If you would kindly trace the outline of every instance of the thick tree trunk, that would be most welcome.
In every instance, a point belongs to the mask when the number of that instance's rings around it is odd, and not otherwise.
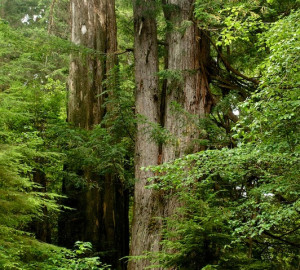
[[[71,7],[72,28],[71,38],[72,42],[78,45],[86,47],[95,51],[95,53],[79,54],[73,54],[71,58],[69,83],[68,121],[78,127],[90,130],[102,120],[107,109],[103,108],[104,90],[103,81],[116,63],[117,39],[115,4],[114,0],[71,0]],[[109,174],[102,178],[92,172],[92,168],[81,173],[87,182],[88,186],[85,190],[79,190],[65,181],[63,189],[68,198],[67,205],[77,210],[63,213],[59,228],[59,240],[60,244],[70,247],[78,240],[91,242],[97,251],[105,251],[107,255],[102,260],[112,265],[113,269],[123,269],[127,268],[119,259],[129,254],[128,242],[128,194],[120,180]]]
[[[209,42],[193,21],[194,0],[165,0],[165,16],[174,28],[167,35],[166,42],[167,55],[165,60],[165,67],[176,74],[177,80],[168,79],[163,85],[161,93],[160,111],[157,102],[158,85],[156,74],[158,70],[157,61],[157,38],[155,17],[153,13],[154,1],[145,1],[135,3],[135,55],[137,91],[136,98],[137,113],[144,115],[149,121],[163,125],[176,138],[175,142],[166,144],[159,147],[151,139],[150,135],[144,132],[145,125],[139,123],[136,144],[136,177],[138,181],[135,187],[135,198],[134,217],[131,246],[131,256],[142,255],[144,251],[155,252],[160,250],[162,222],[155,217],[166,217],[172,214],[174,210],[178,205],[176,198],[165,200],[161,194],[152,190],[146,190],[147,178],[154,176],[151,172],[140,171],[140,167],[145,167],[163,162],[169,162],[186,154],[201,150],[199,144],[200,134],[196,121],[210,112],[211,101],[209,91],[209,81],[207,70],[209,63]],[[146,259],[129,263],[129,270],[138,269],[143,269],[151,264]],[[175,103],[181,107],[181,111],[176,111]]]
[[[159,247],[161,222],[155,217],[159,216],[159,203],[158,196],[154,190],[146,189],[147,179],[153,176],[152,172],[141,170],[142,167],[147,167],[151,165],[157,165],[159,153],[159,145],[152,139],[149,129],[152,123],[159,124],[159,86],[157,73],[158,71],[158,51],[156,21],[154,12],[155,6],[155,0],[134,0],[134,6],[135,49],[135,65],[136,87],[136,114],[145,118],[145,122],[139,121],[137,125],[137,131],[135,153],[135,176],[137,180],[135,185],[134,200],[134,207],[131,244],[131,256],[137,256],[141,255],[146,251],[158,251]],[[129,263],[128,270],[136,270],[143,269],[151,263],[147,260],[134,260]]]
[[[93,126],[100,123],[104,114],[103,110],[101,106],[103,102],[103,96],[100,96],[103,91],[102,81],[105,77],[106,72],[105,67],[105,58],[102,56],[87,54],[78,55],[74,53],[71,57],[69,83],[68,121],[73,123],[75,126],[91,130]],[[86,47],[93,50],[96,50],[100,53],[106,53],[106,36],[105,17],[103,18],[105,10],[103,6],[103,1],[99,0],[86,1],[76,0],[71,0],[71,40],[74,44]]]
[[[171,22],[173,29],[167,34],[168,54],[168,68],[171,72],[175,72],[182,77],[176,81],[168,80],[167,86],[166,105],[164,119],[164,127],[174,135],[177,139],[176,143],[163,145],[163,158],[163,162],[168,162],[189,153],[192,153],[201,150],[198,143],[200,138],[199,129],[197,126],[197,119],[202,118],[210,112],[211,103],[209,91],[209,81],[207,69],[209,62],[210,53],[208,40],[193,21],[193,15],[194,9],[193,0],[165,0],[166,4],[173,5],[173,8],[168,8],[165,12],[166,19]],[[174,104],[178,104],[185,112],[176,110]],[[195,120],[191,116],[196,115]]]
[[[205,117],[210,111],[212,102],[209,90],[209,79],[208,70],[210,62],[210,51],[209,42],[206,35],[200,31],[193,19],[194,5],[194,0],[164,0],[167,7],[164,11],[165,17],[174,28],[167,34],[167,45],[168,49],[167,66],[170,71],[180,75],[180,79],[176,80],[168,79],[165,100],[165,106],[163,120],[164,127],[176,138],[172,143],[167,143],[162,146],[162,163],[170,162],[187,154],[193,153],[204,149],[204,147],[199,145],[199,140],[204,137],[200,132],[198,124],[199,119]],[[180,206],[175,194],[169,199],[165,201],[162,207],[163,216],[167,217],[173,214],[176,208]]]

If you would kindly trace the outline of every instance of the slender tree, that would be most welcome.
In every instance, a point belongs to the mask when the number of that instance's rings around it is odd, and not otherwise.
[[[75,127],[92,130],[94,126],[101,123],[108,108],[103,108],[106,89],[103,82],[112,69],[117,63],[116,55],[117,47],[117,34],[115,8],[115,0],[71,0],[71,39],[73,43],[94,50],[95,53],[72,54],[70,66],[69,85],[68,119]],[[118,259],[128,255],[128,199],[123,185],[118,178],[109,173],[102,177],[95,173],[92,167],[78,173],[87,181],[87,186],[84,190],[78,189],[64,180],[63,191],[69,198],[65,203],[76,210],[63,213],[60,221],[59,236],[60,244],[70,247],[78,240],[91,242],[97,251],[106,251],[107,258],[103,258],[116,269],[125,269],[125,265]]]

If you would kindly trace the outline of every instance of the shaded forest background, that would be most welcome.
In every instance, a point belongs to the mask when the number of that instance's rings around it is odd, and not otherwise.
[[[113,51],[70,41],[74,17],[68,0],[0,0],[0,269],[128,269],[248,269],[300,269],[299,140],[299,0],[259,0],[237,1],[230,0],[192,1],[116,0],[115,7],[117,38]],[[89,80],[102,89],[96,96],[102,103],[98,108],[100,117],[88,127],[80,126],[78,114],[72,121],[70,95],[74,81],[85,90]],[[91,62],[104,64],[103,77],[96,79],[89,68],[76,75],[71,61],[77,61],[82,70]],[[201,84],[201,108],[189,101],[189,93]],[[148,89],[154,90],[153,100],[143,95]],[[154,107],[149,106],[149,100],[153,101]]]

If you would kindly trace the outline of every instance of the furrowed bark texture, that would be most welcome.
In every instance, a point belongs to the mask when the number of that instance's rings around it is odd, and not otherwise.
[[[135,65],[136,87],[136,114],[146,118],[146,124],[138,120],[135,153],[135,176],[137,180],[135,185],[134,200],[134,208],[132,229],[131,248],[130,256],[136,256],[141,255],[146,251],[158,251],[160,238],[160,221],[155,217],[159,216],[159,200],[156,191],[145,188],[148,178],[153,176],[152,172],[140,170],[143,167],[147,167],[151,165],[157,165],[159,153],[159,146],[151,137],[150,131],[151,129],[151,122],[155,124],[159,123],[159,109],[158,94],[159,88],[157,72],[158,72],[158,50],[156,22],[154,12],[155,4],[155,0],[134,0],[134,17],[135,39]],[[129,264],[128,270],[136,270],[143,269],[151,263],[147,260],[133,260]]]
[[[95,51],[86,53],[72,54],[71,59],[69,81],[68,121],[73,123],[77,127],[90,130],[96,125],[100,123],[108,108],[103,108],[104,90],[103,81],[117,62],[115,53],[117,49],[117,36],[115,6],[115,0],[71,0],[71,40],[75,44]],[[75,188],[72,184],[65,182],[62,189],[68,197],[66,204],[77,210],[63,213],[59,226],[59,241],[61,245],[72,247],[77,240],[92,242],[96,251],[105,251],[107,255],[101,257],[105,262],[111,264],[114,269],[126,269],[126,264],[118,260],[129,254],[128,211],[128,193],[119,179],[109,174],[104,177],[97,175],[91,168],[79,173],[86,179],[88,186],[85,190]]]
[[[211,97],[209,91],[209,77],[207,72],[210,60],[210,55],[209,42],[206,36],[199,29],[193,19],[194,5],[194,0],[164,0],[165,8],[164,12],[166,19],[171,23],[172,28],[167,35],[167,41],[168,51],[167,64],[169,71],[174,72],[178,76],[176,80],[172,79],[168,79],[165,100],[165,108],[163,120],[164,126],[174,137],[175,141],[171,143],[164,144],[162,148],[162,163],[169,162],[186,154],[193,153],[202,150],[197,141],[201,138],[199,130],[197,126],[199,118],[202,118],[210,112],[211,104]],[[175,196],[164,203],[163,210],[165,218],[172,215],[179,204]]]
[[[91,130],[94,125],[99,124],[104,114],[101,108],[103,101],[103,96],[99,96],[103,91],[102,81],[105,77],[105,57],[99,56],[88,54],[72,55],[71,59],[69,79],[69,92],[68,115],[68,121],[73,123],[75,126]],[[88,1],[76,0],[71,0],[71,40],[74,44],[87,47],[88,48],[102,53],[106,51],[106,33],[105,18],[103,10],[103,1],[97,0]]]
[[[194,5],[194,0],[164,0],[165,7],[164,11],[165,17],[170,23],[172,27],[166,38],[168,51],[167,64],[168,70],[177,74],[176,79],[168,79],[165,100],[165,107],[163,121],[164,127],[174,136],[175,140],[171,143],[167,143],[162,146],[162,163],[170,162],[187,154],[203,150],[203,147],[199,146],[199,140],[201,136],[198,126],[198,121],[210,112],[212,102],[209,90],[209,82],[208,69],[210,61],[210,55],[209,42],[203,32],[200,31],[193,19]],[[163,216],[167,217],[171,216],[180,204],[176,197],[176,193],[169,199],[164,201],[162,208]],[[175,192],[171,190],[168,195]]]
[[[168,143],[158,147],[144,131],[145,127],[139,123],[136,147],[136,177],[138,181],[135,188],[135,202],[131,249],[131,256],[142,255],[144,251],[156,252],[160,250],[162,223],[154,217],[167,217],[173,214],[175,209],[179,204],[176,198],[165,200],[162,195],[152,190],[144,190],[148,177],[153,177],[152,172],[142,172],[139,168],[171,161],[186,154],[202,150],[197,142],[200,138],[200,133],[197,126],[198,120],[210,112],[211,102],[209,90],[209,79],[207,71],[209,64],[209,43],[205,36],[198,28],[193,19],[194,0],[164,0],[164,12],[166,19],[173,26],[166,38],[166,46],[167,54],[165,60],[165,67],[173,74],[162,86],[160,106],[156,102],[158,89],[157,78],[154,74],[158,71],[157,62],[157,44],[155,16],[151,10],[151,3],[154,7],[154,1],[143,1],[135,4],[135,55],[137,92],[136,99],[137,113],[144,115],[152,122],[156,123],[159,116],[159,123],[163,126],[176,138],[172,143]],[[129,270],[138,269],[143,269],[151,264],[146,259],[129,263]],[[151,14],[147,17],[143,14]]]
[[[176,80],[170,78],[167,83],[166,104],[164,122],[165,128],[175,135],[177,142],[172,144],[166,144],[163,148],[163,162],[168,162],[189,153],[192,153],[201,150],[196,141],[200,138],[199,129],[196,127],[198,119],[203,117],[210,112],[211,103],[209,91],[209,80],[207,70],[209,63],[209,43],[205,36],[193,21],[193,15],[194,9],[193,0],[166,0],[166,4],[170,5],[168,10],[165,10],[166,19],[171,22],[173,29],[167,34],[168,54],[168,69],[181,77]],[[174,104],[179,105],[180,109],[178,110]],[[194,120],[192,116],[196,116]],[[188,113],[186,116],[184,112]]]

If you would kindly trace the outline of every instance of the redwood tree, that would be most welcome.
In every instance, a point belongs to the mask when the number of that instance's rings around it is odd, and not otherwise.
[[[169,162],[186,154],[197,152],[203,149],[199,143],[201,136],[199,128],[198,121],[210,112],[212,102],[209,90],[209,77],[208,70],[210,62],[210,46],[206,34],[199,29],[193,17],[194,7],[194,0],[164,0],[164,11],[165,17],[171,27],[166,37],[167,49],[167,66],[169,73],[173,73],[177,74],[177,79],[171,78],[167,78],[167,89],[165,95],[165,105],[162,116],[164,128],[168,130],[176,139],[174,142],[164,144],[162,148],[162,162]],[[176,200],[166,202],[163,209],[165,217],[171,214],[176,206]]]
[[[136,145],[136,174],[137,182],[135,188],[135,200],[131,255],[134,256],[141,255],[145,252],[156,252],[160,250],[160,242],[162,235],[162,222],[160,217],[167,217],[173,213],[178,204],[176,198],[168,201],[166,194],[145,188],[148,178],[155,176],[150,172],[141,170],[142,167],[168,162],[189,153],[201,150],[199,143],[201,136],[198,125],[198,120],[210,112],[211,104],[211,97],[209,91],[209,76],[207,70],[210,60],[209,43],[206,36],[198,27],[193,17],[194,5],[194,0],[164,0],[164,16],[171,28],[166,35],[165,82],[160,92],[157,79],[158,65],[156,24],[154,11],[155,7],[155,1],[134,1],[135,19],[135,56],[137,92],[136,97],[136,112],[146,117],[147,121],[160,125],[166,129],[173,139],[160,145],[152,140],[151,133],[145,131],[145,124],[139,122]],[[131,263],[129,269],[143,269],[151,263],[146,260],[137,260]]]
[[[112,69],[117,63],[116,55],[117,47],[117,32],[114,0],[72,0],[70,5],[71,9],[71,39],[74,44],[91,49],[91,52],[75,53],[71,55],[69,82],[68,121],[78,128],[92,130],[94,126],[100,124],[109,108],[104,108],[105,91],[108,90],[103,83]],[[68,211],[62,214],[59,227],[59,240],[60,244],[70,247],[78,240],[91,242],[97,251],[106,251],[104,261],[110,264],[116,269],[125,269],[125,265],[118,259],[128,255],[128,197],[122,182],[115,176],[109,173],[102,176],[95,172],[94,168],[87,168],[77,172],[86,182],[86,188],[77,188],[72,184],[65,180],[63,186],[63,191],[68,197],[65,203],[76,211]]]
[[[159,154],[159,144],[153,140],[150,130],[151,126],[159,123],[159,91],[158,68],[158,54],[157,31],[155,16],[155,0],[134,1],[134,18],[135,40],[135,48],[134,52],[135,58],[136,100],[136,114],[141,118],[137,125],[137,132],[135,150],[135,176],[137,180],[134,193],[134,214],[132,228],[131,250],[130,254],[133,256],[143,255],[143,251],[159,251],[160,229],[160,221],[154,218],[159,215],[159,205],[158,197],[154,190],[149,189],[145,189],[148,177],[154,176],[151,172],[140,169],[151,165],[157,165]],[[143,269],[150,264],[148,260],[134,260],[129,263],[129,269],[133,270],[138,269]]]

